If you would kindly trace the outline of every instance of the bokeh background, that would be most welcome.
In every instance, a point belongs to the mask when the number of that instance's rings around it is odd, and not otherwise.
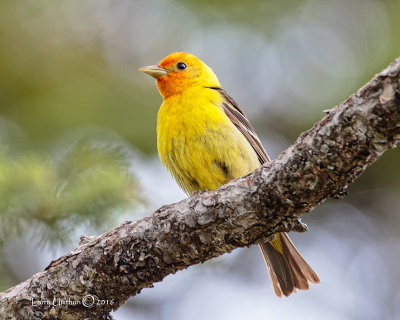
[[[161,165],[156,154],[156,114],[161,101],[153,79],[136,71],[138,67],[156,63],[172,51],[186,51],[196,54],[214,69],[224,87],[244,109],[270,154],[274,158],[291,144],[299,134],[324,116],[322,110],[340,103],[400,54],[400,2],[396,0],[315,0],[257,1],[111,0],[27,1],[2,0],[0,4],[0,291],[13,286],[46,267],[51,260],[76,247],[82,234],[97,235],[124,221],[140,218],[161,206],[185,197]],[[283,300],[274,296],[261,256],[256,247],[241,249],[168,277],[151,289],[147,289],[113,314],[116,319],[204,319],[400,319],[400,196],[400,152],[391,149],[351,186],[346,200],[329,200],[303,220],[311,227],[308,233],[291,235],[299,250],[319,274],[322,284]]]

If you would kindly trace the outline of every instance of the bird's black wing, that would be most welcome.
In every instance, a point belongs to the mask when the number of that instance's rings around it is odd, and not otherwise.
[[[207,87],[211,89],[218,91],[223,98],[222,108],[225,113],[239,131],[243,134],[254,150],[258,156],[260,163],[263,164],[270,161],[270,158],[261,143],[254,129],[245,115],[236,102],[227,94],[225,90],[220,87]]]

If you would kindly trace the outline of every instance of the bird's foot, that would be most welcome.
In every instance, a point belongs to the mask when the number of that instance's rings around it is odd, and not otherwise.
[[[211,191],[207,189],[203,189],[201,190],[196,190],[192,192],[193,197],[194,196],[197,196],[206,192]]]

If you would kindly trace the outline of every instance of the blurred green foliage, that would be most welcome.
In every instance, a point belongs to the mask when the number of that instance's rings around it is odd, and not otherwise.
[[[68,240],[74,229],[82,223],[91,223],[94,227],[105,226],[110,226],[115,217],[115,212],[129,208],[136,199],[136,186],[132,175],[129,171],[129,154],[126,146],[114,139],[108,139],[102,134],[98,134],[96,138],[81,134],[58,143],[52,152],[43,153],[36,151],[28,151],[10,152],[4,145],[0,147],[0,243],[10,237],[23,233],[27,225],[44,224],[46,232],[37,236],[35,240],[45,237],[50,237],[52,241],[64,241]]]
[[[105,58],[101,42],[94,39],[83,40],[74,34],[74,30],[66,29],[66,17],[60,18],[63,14],[74,14],[67,3],[47,1],[2,1],[0,11],[0,114],[20,126],[31,138],[30,143],[37,147],[41,147],[54,137],[86,125],[95,125],[107,127],[119,133],[143,151],[150,152],[155,149],[155,116],[158,104],[156,96],[147,87],[147,99],[143,99],[146,90],[142,85],[133,83],[119,74],[114,72]],[[135,73],[139,66],[134,66]]]

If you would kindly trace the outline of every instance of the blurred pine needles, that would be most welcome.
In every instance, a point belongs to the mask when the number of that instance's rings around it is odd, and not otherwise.
[[[40,152],[36,150],[15,150],[5,143],[0,144],[0,245],[9,237],[24,233],[25,228],[31,228],[35,226],[45,226],[44,231],[34,241],[49,239],[53,241],[67,241],[72,230],[81,224],[89,224],[95,228],[104,225],[111,225],[115,213],[129,208],[138,200],[134,178],[129,170],[129,159],[132,155],[128,147],[116,135],[85,130],[68,136],[57,142],[55,148],[48,152]]]

